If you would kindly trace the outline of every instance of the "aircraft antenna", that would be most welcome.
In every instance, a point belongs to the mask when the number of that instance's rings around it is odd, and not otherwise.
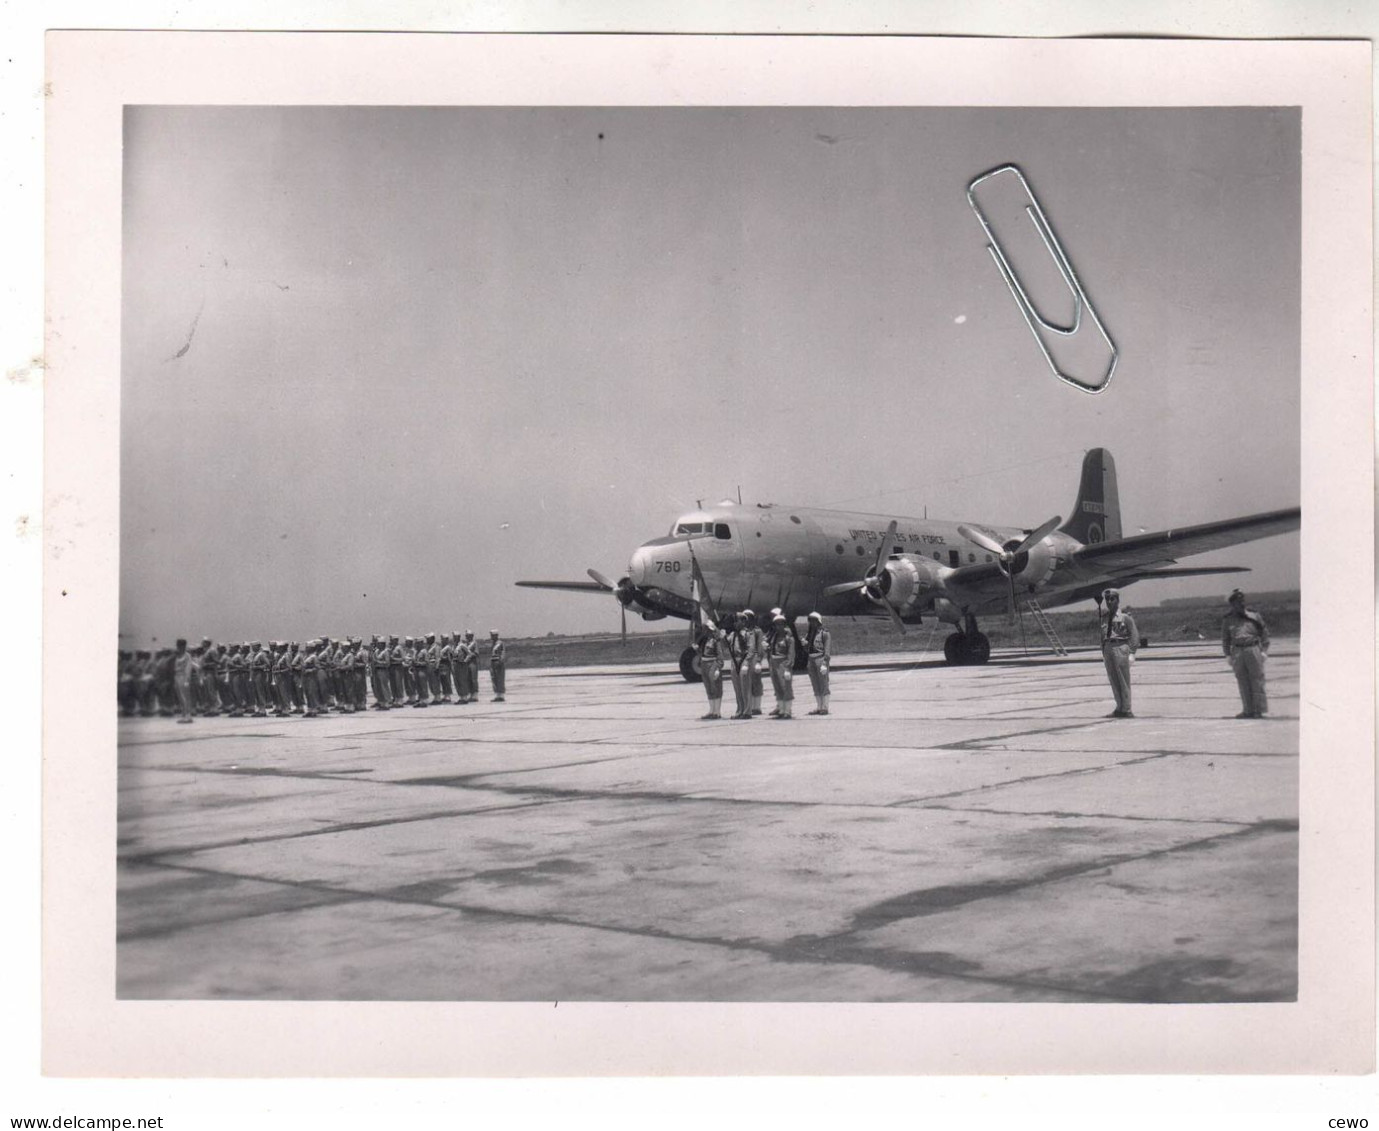
[[[740,483],[737,488],[738,502],[739,505],[742,505],[742,497]]]

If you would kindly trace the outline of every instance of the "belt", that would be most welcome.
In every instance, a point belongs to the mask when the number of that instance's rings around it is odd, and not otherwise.
[[[1261,643],[1258,641],[1252,641],[1244,643],[1232,643],[1231,647],[1234,648],[1241,649],[1259,647]]]

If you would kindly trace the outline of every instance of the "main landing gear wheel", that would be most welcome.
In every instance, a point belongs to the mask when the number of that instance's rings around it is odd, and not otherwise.
[[[990,657],[990,643],[988,637],[981,633],[977,633],[967,639],[967,663],[976,664],[986,664]]]
[[[698,683],[702,681],[699,657],[696,647],[691,646],[685,648],[680,655],[679,660],[680,671],[685,681],[691,683]]]
[[[980,632],[969,634],[954,632],[945,639],[944,654],[946,662],[953,664],[986,664],[990,657],[990,639]]]

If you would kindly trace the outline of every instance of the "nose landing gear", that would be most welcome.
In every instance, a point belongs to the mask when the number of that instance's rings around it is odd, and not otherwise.
[[[951,665],[986,664],[990,657],[990,643],[988,637],[979,631],[975,617],[970,614],[965,614],[961,628],[947,637],[944,644],[945,661]]]

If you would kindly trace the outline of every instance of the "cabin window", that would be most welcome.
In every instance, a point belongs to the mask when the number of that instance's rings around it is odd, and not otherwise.
[[[724,523],[718,523],[713,526],[713,531],[715,538],[722,540],[727,540],[731,538],[731,533],[728,524]]]
[[[790,517],[791,522],[797,524],[801,524],[801,520],[798,516],[792,515]]]
[[[968,553],[968,559],[969,563],[975,563],[976,559],[974,553]]]
[[[844,549],[843,544],[839,543],[835,545],[835,550],[837,554],[841,555],[844,553]]]
[[[863,546],[857,544],[856,549],[856,553],[858,556],[862,556],[865,554],[865,550]]]
[[[941,560],[941,556],[939,551],[934,551],[932,557],[933,555],[934,560]]]

